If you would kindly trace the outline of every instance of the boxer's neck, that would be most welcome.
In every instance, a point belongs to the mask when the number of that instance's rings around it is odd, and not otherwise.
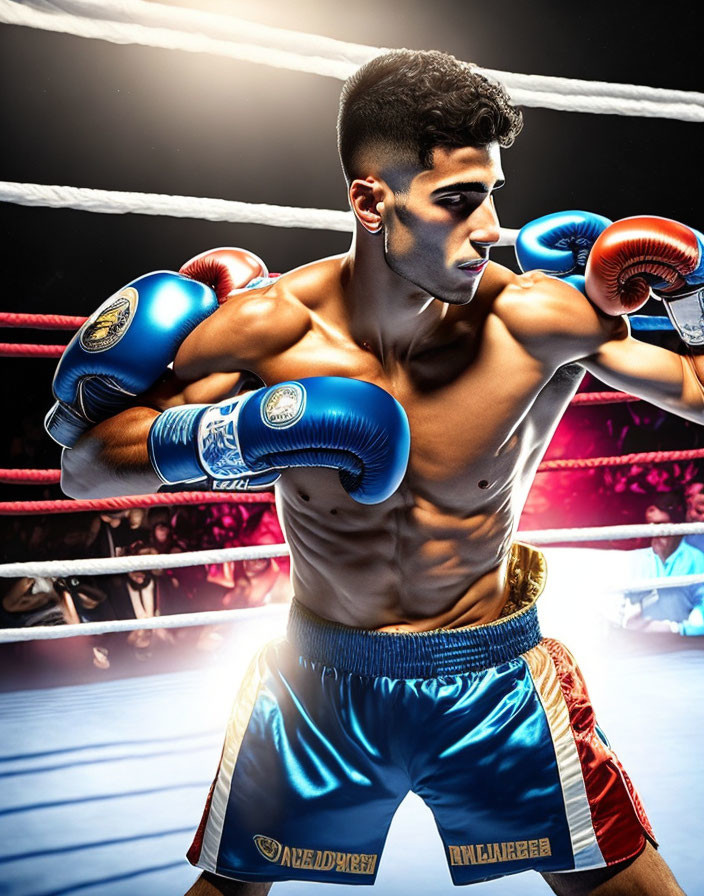
[[[355,235],[350,251],[342,258],[341,279],[342,294],[350,333],[358,344],[372,351],[385,363],[408,360],[419,345],[432,345],[435,334],[441,340],[442,324],[450,307],[392,271],[384,260],[380,242],[384,235],[363,233]]]

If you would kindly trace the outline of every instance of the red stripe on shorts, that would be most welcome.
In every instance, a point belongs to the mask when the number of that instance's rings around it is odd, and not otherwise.
[[[561,643],[552,639],[544,639],[542,643],[548,651],[556,669],[560,686],[568,708],[570,721],[577,748],[597,842],[607,864],[613,864],[638,854],[644,848],[644,833],[656,844],[653,832],[639,796],[616,755],[601,739],[596,730],[596,721],[583,676],[571,654]]]

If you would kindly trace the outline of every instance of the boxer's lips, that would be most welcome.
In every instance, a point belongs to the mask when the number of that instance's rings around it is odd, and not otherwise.
[[[465,275],[474,276],[483,271],[488,263],[488,259],[474,261],[463,263],[457,266]]]

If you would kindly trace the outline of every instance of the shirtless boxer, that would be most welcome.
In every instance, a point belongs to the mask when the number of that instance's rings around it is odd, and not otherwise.
[[[63,453],[63,488],[74,497],[153,492],[165,481],[238,478],[266,484],[264,438],[295,440],[276,454],[278,508],[292,555],[293,604],[288,639],[266,647],[257,657],[237,699],[214,786],[188,858],[205,870],[189,893],[261,894],[282,878],[373,884],[390,819],[409,789],[420,794],[435,814],[454,883],[469,883],[535,868],[557,894],[681,894],[658,851],[638,797],[595,721],[580,673],[564,647],[540,636],[534,606],[546,578],[542,554],[513,541],[520,512],[541,458],[585,371],[696,423],[704,420],[702,392],[695,366],[671,352],[633,340],[617,306],[609,317],[566,282],[537,272],[518,275],[486,259],[499,234],[493,194],[503,181],[500,147],[512,144],[521,122],[504,91],[444,54],[401,51],[373,59],[344,86],[339,123],[340,152],[356,222],[351,249],[238,292],[179,333],[173,368],[126,409],[92,426]],[[366,463],[363,435],[341,437],[323,411],[331,403],[336,422],[348,412],[363,433],[378,393],[337,401],[336,389],[347,380],[378,386],[404,408],[410,425],[410,461],[401,481],[403,456],[384,460],[380,474],[394,493],[362,494],[353,487]],[[252,373],[266,388],[216,407],[200,407],[232,397]],[[65,369],[55,390],[80,430],[83,403],[62,393]],[[396,402],[383,406],[392,438],[404,441]],[[150,334],[144,356],[120,360],[131,371],[147,363],[161,337]],[[284,429],[268,412],[282,382],[285,400]],[[227,254],[213,253],[216,287],[229,278]],[[325,459],[303,457],[301,439]]]

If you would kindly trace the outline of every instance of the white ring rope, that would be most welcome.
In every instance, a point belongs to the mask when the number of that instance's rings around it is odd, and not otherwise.
[[[284,604],[270,604],[259,607],[178,614],[137,619],[125,619],[96,622],[48,626],[38,626],[21,628],[0,629],[0,643],[21,642],[98,635],[117,632],[178,628],[206,625],[218,625],[224,622],[240,622],[253,617],[280,616]]]
[[[595,97],[578,94],[541,92],[529,91],[516,88],[509,88],[510,97],[517,105],[548,108],[553,110],[597,114],[607,114],[644,117],[665,118],[695,123],[704,122],[704,102],[689,99],[678,102],[665,103],[659,100],[642,98],[634,99],[615,97]],[[682,91],[685,96],[700,96],[700,94],[687,94]]]
[[[682,536],[704,534],[704,523],[672,523],[664,524],[618,525],[609,527],[539,530],[520,531],[518,535],[525,541],[531,544],[546,545],[564,542],[581,542],[594,541],[660,537],[681,535]]]
[[[348,77],[357,67],[386,49],[345,42],[326,37],[267,26],[232,17],[134,0],[25,0],[24,4],[9,0],[0,0],[0,22],[25,26],[124,44],[129,43],[194,52],[204,52],[236,59],[341,79]],[[516,103],[568,111],[670,118],[695,122],[704,121],[704,93],[664,89],[635,85],[512,73],[479,68],[482,73],[503,82]]]
[[[289,70],[297,71],[344,80],[358,68],[357,64],[282,50],[273,50],[267,47],[232,41],[197,33],[181,32],[168,28],[158,28],[112,21],[100,21],[77,16],[43,12],[12,0],[0,0],[0,22],[20,25],[87,38],[104,40],[118,44],[134,44],[157,48],[209,54]]]
[[[260,224],[279,227],[297,227],[348,232],[353,231],[353,216],[351,211],[301,208],[241,202],[202,197],[174,196],[163,194],[114,191],[65,186],[21,183],[0,181],[0,200],[29,206],[47,206],[55,208],[67,208],[98,213],[121,214],[129,213],[202,219],[213,221]]]
[[[35,626],[20,628],[0,629],[0,643],[21,642],[101,635],[109,633],[178,628],[220,624],[230,622],[241,622],[251,617],[260,618],[267,615],[277,616],[281,615],[282,604],[272,604],[259,607],[177,614],[136,619],[127,619],[49,626]],[[658,578],[620,584],[610,583],[608,588],[599,588],[601,593],[637,593],[669,588],[690,587],[704,582],[704,574]]]
[[[104,575],[135,571],[178,568],[202,565],[218,564],[249,559],[260,559],[289,555],[289,550],[286,544],[266,545],[183,552],[179,553],[122,556],[63,561],[26,562],[0,564],[0,577],[60,577],[72,575]]]
[[[361,65],[383,50],[374,46],[349,43],[332,38],[256,23],[237,17],[153,2],[146,3],[141,0],[30,0],[24,4],[51,12],[60,12],[79,17],[130,23],[191,33],[196,32],[220,39],[260,45],[268,49],[277,49],[308,56],[317,56]]]
[[[119,214],[131,213],[162,216],[183,217],[214,221],[237,223],[249,223],[279,227],[307,228],[352,233],[354,219],[351,211],[343,211],[258,204],[207,198],[159,194],[100,190],[67,186],[32,184],[0,181],[0,201],[30,206],[65,208],[98,213]],[[498,246],[514,246],[519,231],[515,229],[501,228]]]
[[[632,593],[671,588],[684,588],[693,586],[704,582],[704,573],[687,575],[655,578],[650,579],[630,580],[626,583],[619,585],[618,582],[610,583],[608,588],[602,589],[610,593],[615,592]]]
[[[248,559],[259,559],[290,555],[287,544],[275,544],[162,554],[94,558],[77,560],[26,562],[0,564],[0,577],[59,577],[71,575],[106,575],[142,570],[150,570],[232,562]],[[518,533],[521,539],[537,545],[546,545],[564,542],[581,542],[638,538],[649,538],[661,536],[704,534],[704,523],[625,525],[609,527],[523,531]]]

